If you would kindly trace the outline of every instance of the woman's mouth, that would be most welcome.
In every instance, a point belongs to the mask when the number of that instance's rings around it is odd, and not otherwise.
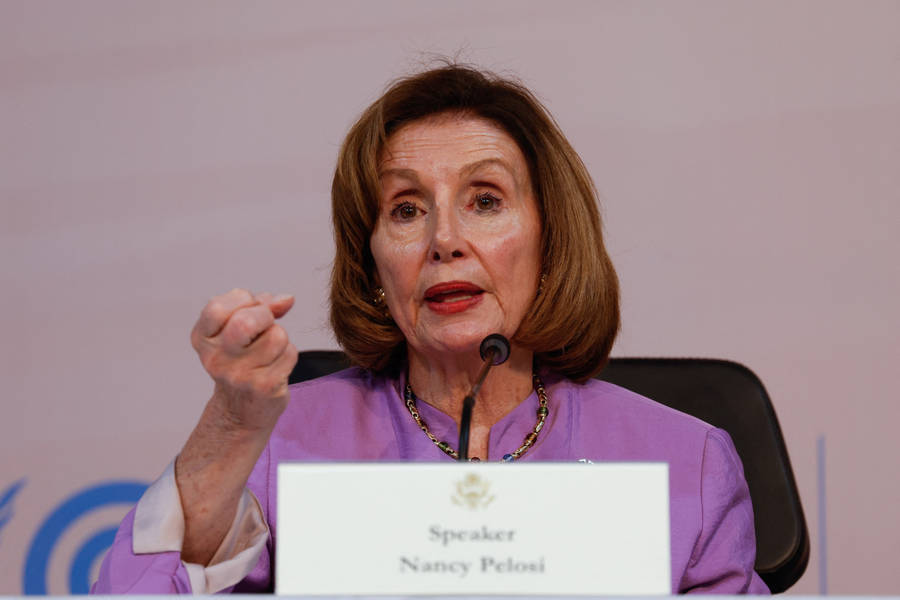
[[[454,281],[435,285],[427,289],[424,295],[426,305],[433,311],[439,314],[450,314],[465,311],[481,301],[484,290],[468,282]]]

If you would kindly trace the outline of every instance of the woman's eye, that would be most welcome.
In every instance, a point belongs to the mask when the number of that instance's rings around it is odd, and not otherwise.
[[[477,211],[484,212],[489,212],[498,209],[501,203],[500,199],[490,193],[483,193],[476,196],[474,204]]]
[[[395,207],[391,212],[392,216],[400,220],[410,220],[419,215],[419,209],[413,203],[407,202],[403,202]]]

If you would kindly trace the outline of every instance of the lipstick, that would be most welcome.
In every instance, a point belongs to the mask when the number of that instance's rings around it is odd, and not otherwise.
[[[484,290],[474,284],[463,281],[453,281],[438,284],[427,289],[424,295],[425,302],[429,309],[439,314],[453,314],[462,312],[480,303]]]

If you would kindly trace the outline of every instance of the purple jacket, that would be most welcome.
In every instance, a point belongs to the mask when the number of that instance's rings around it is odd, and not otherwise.
[[[520,460],[531,461],[652,461],[669,463],[672,592],[743,593],[767,594],[769,590],[754,571],[755,543],[752,508],[741,464],[728,434],[703,422],[614,385],[596,380],[580,385],[549,373],[543,377],[549,397],[550,415],[536,443]],[[291,386],[291,400],[247,484],[258,499],[271,534],[253,570],[231,590],[235,592],[271,592],[273,588],[273,549],[277,539],[276,470],[279,460],[452,461],[423,434],[406,409],[402,393],[405,381],[353,369]],[[123,520],[113,545],[102,566],[93,593],[179,593],[191,591],[190,579],[177,551],[135,555],[132,550],[133,511]],[[535,392],[490,430],[489,458],[495,460],[519,446],[533,425],[538,401]],[[458,433],[453,419],[420,401],[418,411],[438,439],[455,441]]]

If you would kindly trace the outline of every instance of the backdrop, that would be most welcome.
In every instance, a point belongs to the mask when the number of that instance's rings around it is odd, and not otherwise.
[[[419,68],[434,51],[521,78],[546,103],[586,162],[601,192],[609,246],[623,285],[624,327],[613,354],[721,357],[745,363],[765,381],[781,419],[812,534],[813,556],[795,593],[900,594],[900,494],[897,390],[900,220],[900,5],[897,1],[625,2],[217,2],[0,0],[0,255],[3,400],[0,421],[0,594],[83,591],[120,517],[179,450],[212,389],[188,342],[189,330],[207,298],[236,286],[298,295],[285,324],[298,348],[334,348],[326,322],[326,286],[333,253],[329,217],[329,187],[338,145],[353,119],[393,78]]]

